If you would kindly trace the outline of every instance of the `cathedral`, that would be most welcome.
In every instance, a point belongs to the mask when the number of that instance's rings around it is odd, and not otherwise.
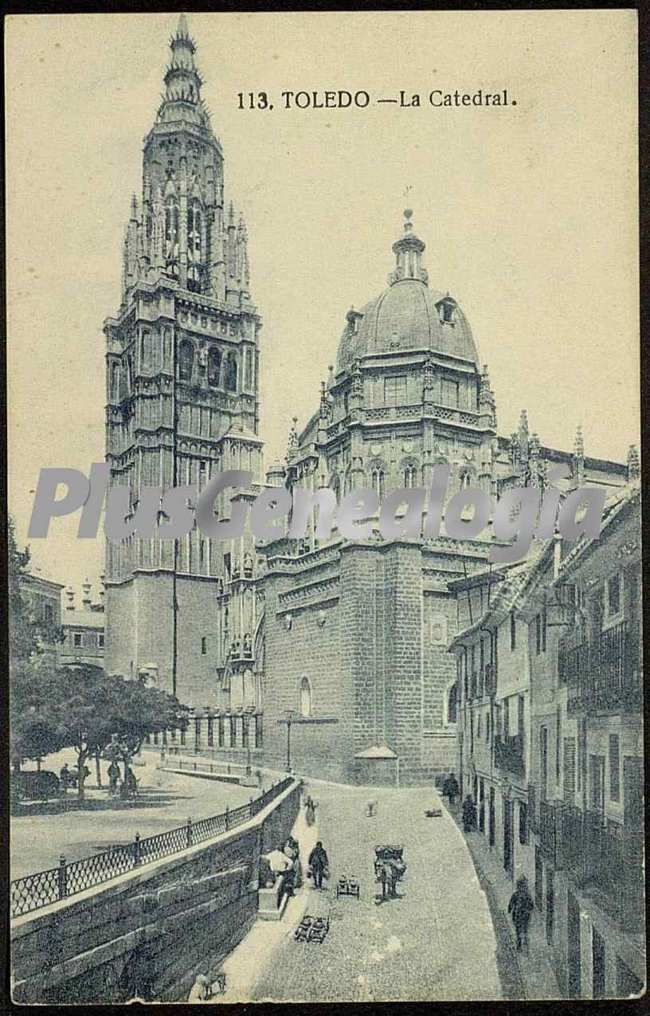
[[[373,487],[380,496],[399,487],[429,487],[437,463],[452,467],[448,497],[464,486],[479,487],[495,497],[510,486],[546,486],[549,467],[566,465],[565,489],[588,483],[617,488],[634,467],[587,457],[579,431],[571,453],[545,447],[522,413],[518,431],[507,437],[498,435],[495,399],[468,320],[451,293],[431,285],[424,265],[425,243],[415,232],[412,210],[406,209],[386,289],[359,309],[347,311],[336,362],[321,385],[320,404],[304,428],[291,430],[286,458],[263,474],[262,443],[258,432],[261,319],[251,297],[245,223],[224,200],[224,157],[203,101],[194,45],[182,15],[171,45],[162,103],[144,143],[142,193],[132,200],[124,247],[122,302],[116,317],[106,320],[106,446],[113,484],[131,487],[134,513],[140,485],[187,486],[189,503],[215,472],[240,468],[254,473],[254,487],[235,496],[250,502],[263,487],[333,489],[338,498],[359,487]],[[261,764],[346,782],[400,784],[427,780],[456,764],[456,668],[448,647],[457,631],[457,601],[450,584],[487,567],[491,533],[463,542],[445,537],[410,539],[317,539],[313,516],[305,538],[255,542],[250,535],[222,543],[204,538],[197,528],[179,541],[128,539],[106,548],[106,671],[146,677],[194,708],[191,746],[222,751],[230,758],[252,757]],[[227,498],[214,506],[220,516],[226,512]]]

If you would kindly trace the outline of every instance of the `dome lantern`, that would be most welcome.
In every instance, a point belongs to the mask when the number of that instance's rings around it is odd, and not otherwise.
[[[421,257],[426,245],[413,231],[412,217],[413,213],[412,209],[404,209],[404,235],[393,244],[392,249],[396,256],[396,268],[388,277],[389,286],[405,279],[414,279],[428,285],[428,274],[421,266]]]

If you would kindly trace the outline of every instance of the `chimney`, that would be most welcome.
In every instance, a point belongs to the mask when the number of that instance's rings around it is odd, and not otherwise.
[[[75,609],[74,601],[75,593],[73,588],[69,587],[65,592],[65,595],[68,601],[66,606],[66,610],[70,611],[74,611]]]
[[[90,611],[91,605],[91,599],[90,595],[91,585],[87,577],[82,586],[83,595],[82,602],[83,608]]]

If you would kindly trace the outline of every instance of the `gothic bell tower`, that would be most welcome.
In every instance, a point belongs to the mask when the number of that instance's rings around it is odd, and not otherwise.
[[[164,90],[154,123],[144,141],[141,197],[133,196],[124,243],[121,304],[117,315],[106,320],[106,458],[111,467],[111,483],[132,491],[128,519],[136,514],[140,486],[193,486],[198,492],[217,470],[245,469],[260,477],[262,443],[258,436],[259,316],[250,296],[246,225],[231,204],[224,206],[224,162],[221,144],[213,132],[186,18],[182,14],[170,43],[171,56],[164,75]],[[196,528],[178,541],[127,536],[118,544],[107,542],[106,582],[107,600],[106,671],[133,677],[145,671],[152,681],[194,707],[210,706],[217,700],[217,668],[220,652],[219,595],[228,564],[245,552],[206,538]]]

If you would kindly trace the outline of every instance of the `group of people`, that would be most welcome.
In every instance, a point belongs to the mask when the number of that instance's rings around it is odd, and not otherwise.
[[[121,777],[119,766],[114,759],[110,764],[108,769],[109,787],[109,795],[114,797],[119,795],[122,799],[133,798],[137,795],[137,781],[131,768],[125,762],[124,769],[124,778]]]
[[[125,770],[123,779],[118,764],[114,759],[110,764],[107,771],[109,782],[109,795],[113,797],[132,798],[137,795],[137,781],[131,768],[125,764]],[[64,763],[60,771],[59,777],[64,793],[71,787],[75,786],[79,776],[69,769],[68,763]],[[90,775],[90,769],[84,765],[82,771],[84,782]]]

